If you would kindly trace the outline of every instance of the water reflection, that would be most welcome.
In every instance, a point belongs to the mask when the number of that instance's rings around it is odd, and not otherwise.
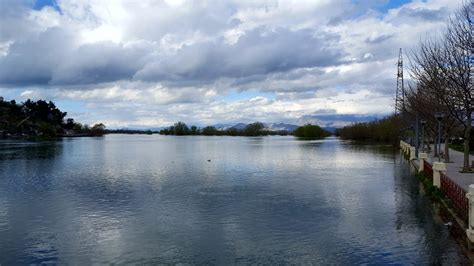
[[[396,263],[400,264],[459,263],[465,259],[441,223],[434,222],[429,202],[419,193],[416,180],[410,175],[408,165],[398,160],[390,148],[384,146],[358,145],[332,138],[322,141],[298,141],[290,137],[247,138],[239,137],[192,137],[120,136],[115,135],[102,138],[79,138],[55,143],[57,152],[49,158],[20,156],[0,159],[0,251],[0,264],[21,264],[46,262],[80,264],[101,263],[178,263],[215,264],[310,263],[325,264]]]
[[[47,159],[59,155],[62,151],[62,146],[60,141],[53,141],[31,142],[16,140],[0,140],[0,161],[4,160],[25,159]]]

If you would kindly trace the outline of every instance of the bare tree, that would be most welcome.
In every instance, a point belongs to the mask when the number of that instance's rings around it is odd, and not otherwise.
[[[473,101],[474,85],[473,75],[474,65],[473,59],[474,53],[474,1],[472,0],[464,4],[461,10],[456,13],[454,17],[449,20],[445,40],[443,44],[442,55],[441,59],[438,56],[436,62],[444,77],[447,84],[446,90],[442,98],[445,102],[451,116],[460,123],[464,130],[464,154],[463,171],[470,171],[469,161],[470,135],[472,124]]]
[[[437,122],[433,114],[439,111],[447,112],[447,108],[438,96],[438,95],[432,92],[431,88],[422,82],[417,82],[417,83],[409,85],[406,96],[406,100],[407,112],[410,113],[412,118],[417,114],[420,120],[425,120],[426,124],[425,127],[427,140],[430,134],[434,141],[438,133],[437,130]],[[444,122],[443,132],[446,143],[448,143],[456,128],[459,124],[456,120],[449,116],[447,116]],[[444,154],[444,158],[446,162],[450,161],[449,149],[448,145],[445,145]],[[434,152],[435,156],[439,156],[440,151],[438,151],[436,144],[434,147]],[[420,144],[424,147],[424,143]]]
[[[459,125],[463,128],[464,148],[464,154],[463,171],[469,171],[469,146],[473,107],[473,80],[474,48],[473,38],[474,0],[470,0],[449,20],[446,31],[442,39],[429,39],[421,43],[419,50],[412,55],[412,65],[411,74],[418,83],[418,86],[423,88],[430,95],[434,96],[430,105],[435,107],[429,112],[444,112],[448,115],[445,121],[445,129]],[[450,132],[445,130],[445,136],[449,140]]]

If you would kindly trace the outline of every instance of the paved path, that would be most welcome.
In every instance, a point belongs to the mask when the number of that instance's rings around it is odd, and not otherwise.
[[[450,149],[450,161],[452,162],[446,164],[447,170],[446,175],[455,182],[459,185],[463,187],[467,192],[470,184],[474,184],[474,173],[459,173],[462,169],[464,157],[463,153]],[[433,146],[432,151],[429,155],[428,162],[429,160],[431,164],[434,161],[438,161],[438,158],[433,156]],[[470,154],[470,161],[471,163],[474,157]],[[444,144],[442,144],[442,149],[444,152]]]

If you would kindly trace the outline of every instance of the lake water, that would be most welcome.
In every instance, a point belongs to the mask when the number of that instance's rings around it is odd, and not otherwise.
[[[0,265],[48,262],[78,264],[105,263],[273,264],[277,263],[298,264],[358,264],[363,263],[386,264],[456,264],[467,262],[460,248],[440,220],[436,219],[429,200],[420,192],[417,180],[410,174],[409,165],[388,147],[368,145],[363,146],[330,138],[320,141],[299,141],[291,137],[179,137],[150,135],[109,135],[98,138],[73,138],[50,142],[0,141]]]

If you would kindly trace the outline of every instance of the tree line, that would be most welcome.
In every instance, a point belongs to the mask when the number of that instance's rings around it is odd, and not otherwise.
[[[297,128],[293,133],[294,136],[305,139],[319,139],[327,137],[331,135],[331,133],[327,131],[316,125],[308,124],[307,124]]]
[[[106,126],[101,123],[91,126],[75,122],[73,118],[65,119],[67,112],[63,112],[51,101],[48,102],[43,100],[33,101],[29,99],[22,103],[18,103],[14,100],[9,101],[5,101],[0,96],[0,137],[31,137],[50,138],[62,136],[98,136],[104,134]]]
[[[279,135],[287,135],[290,133],[284,130],[280,131],[272,131],[265,129],[265,125],[260,122],[255,122],[247,125],[242,129],[232,127],[225,129],[220,129],[213,126],[206,126],[202,128],[193,125],[189,127],[183,122],[180,121],[169,127],[161,130],[158,132],[163,135],[194,135],[217,136],[256,136]]]
[[[395,115],[393,115],[376,121],[356,123],[352,125],[341,128],[336,130],[335,134],[340,137],[344,139],[350,139],[360,141],[367,141],[384,142],[388,143],[397,144],[399,137],[400,132],[399,117]]]
[[[280,130],[274,131],[266,129],[264,124],[261,122],[255,122],[247,125],[242,129],[232,127],[225,129],[219,129],[213,126],[206,126],[202,128],[195,126],[188,127],[185,123],[180,121],[169,127],[161,130],[159,133],[163,135],[176,135],[180,136],[187,135],[221,136],[257,136],[280,135],[294,135],[303,138],[323,138],[328,136],[331,134],[318,126],[309,124],[297,128],[293,133],[285,130]]]

